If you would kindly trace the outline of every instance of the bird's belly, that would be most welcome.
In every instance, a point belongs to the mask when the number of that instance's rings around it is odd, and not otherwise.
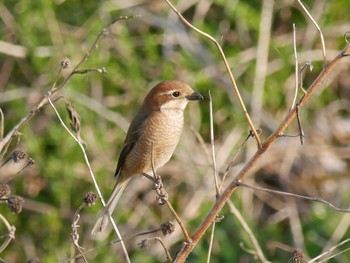
[[[175,119],[168,119],[166,121],[154,123],[151,123],[150,128],[145,130],[126,159],[126,161],[123,170],[129,174],[140,174],[145,173],[152,174],[152,160],[155,169],[159,168],[166,164],[170,159],[174,152],[178,143],[181,134],[183,123],[183,118]]]

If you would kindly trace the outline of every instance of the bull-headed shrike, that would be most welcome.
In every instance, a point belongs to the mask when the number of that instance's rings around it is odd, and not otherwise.
[[[92,234],[103,231],[109,223],[109,215],[111,215],[122,193],[131,177],[137,175],[148,174],[152,174],[152,160],[154,169],[158,169],[167,163],[173,154],[179,140],[183,128],[184,116],[184,110],[190,101],[199,100],[203,99],[202,95],[196,92],[188,85],[180,81],[173,80],[160,83],[152,88],[146,96],[142,105],[138,113],[131,123],[126,136],[119,158],[115,174],[116,179],[116,183],[112,193],[107,203],[93,229]]]

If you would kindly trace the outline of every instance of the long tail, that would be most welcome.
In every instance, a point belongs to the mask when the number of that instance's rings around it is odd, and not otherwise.
[[[94,235],[105,230],[109,222],[109,215],[111,215],[115,208],[117,203],[121,196],[126,186],[129,181],[129,179],[126,180],[119,183],[117,182],[109,199],[106,205],[102,211],[97,221],[92,230],[92,235]]]

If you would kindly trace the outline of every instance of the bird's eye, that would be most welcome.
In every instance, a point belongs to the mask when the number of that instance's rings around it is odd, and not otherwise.
[[[172,96],[176,98],[180,96],[180,92],[178,91],[176,91],[172,93]]]

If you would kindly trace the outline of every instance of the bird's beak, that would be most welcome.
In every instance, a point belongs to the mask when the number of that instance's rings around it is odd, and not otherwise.
[[[193,92],[191,95],[186,96],[187,99],[190,100],[202,100],[204,99],[202,95],[201,94],[197,92]]]

